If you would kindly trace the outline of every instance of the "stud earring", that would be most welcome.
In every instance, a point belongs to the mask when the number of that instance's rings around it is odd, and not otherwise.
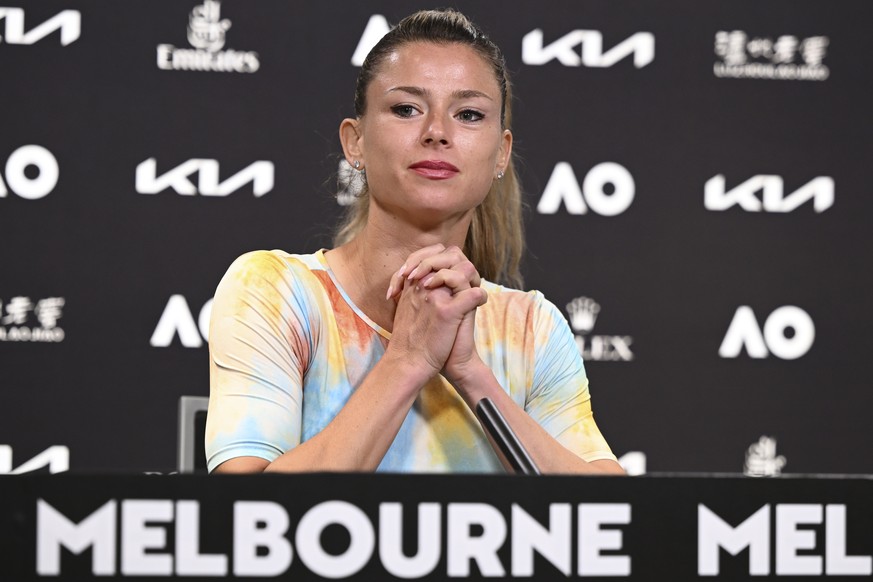
[[[361,163],[360,165],[360,161],[356,160],[355,160],[353,164],[354,168],[357,170],[359,170]]]
[[[496,175],[496,179],[499,181],[500,179],[501,181],[504,176],[504,172],[502,171],[498,171]]]

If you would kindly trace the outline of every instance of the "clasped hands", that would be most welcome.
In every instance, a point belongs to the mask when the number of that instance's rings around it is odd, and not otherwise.
[[[459,248],[437,244],[420,249],[410,254],[405,263],[391,278],[385,298],[397,301],[392,337],[387,350],[422,366],[422,370],[429,374],[425,380],[440,372],[459,390],[465,385],[465,379],[474,375],[483,364],[476,350],[474,340],[475,309],[487,302],[487,292],[480,287],[481,279],[476,269]]]

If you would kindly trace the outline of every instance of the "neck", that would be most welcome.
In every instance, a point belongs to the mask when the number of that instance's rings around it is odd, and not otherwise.
[[[454,245],[463,248],[471,215],[453,224],[444,224],[439,228],[425,231],[397,221],[389,221],[389,225],[371,216],[366,227],[351,241],[325,254],[328,263],[340,283],[356,305],[372,320],[388,331],[392,331],[396,302],[385,298],[391,276],[398,271],[411,253],[425,247],[440,243],[446,246]]]

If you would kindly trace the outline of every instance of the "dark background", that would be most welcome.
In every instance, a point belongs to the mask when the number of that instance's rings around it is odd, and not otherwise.
[[[514,130],[527,207],[526,287],[540,289],[561,309],[576,297],[592,297],[601,307],[595,326],[580,337],[629,336],[633,361],[586,361],[598,423],[617,454],[642,451],[648,471],[742,471],[746,449],[764,434],[776,438],[787,472],[871,473],[869,362],[873,308],[869,234],[873,204],[868,185],[873,143],[869,109],[873,52],[866,37],[873,5],[864,1],[619,2],[577,0],[546,3],[456,2],[502,46],[515,81]],[[171,295],[183,295],[195,321],[226,268],[240,253],[260,248],[308,252],[327,246],[341,208],[335,200],[339,121],[350,114],[357,68],[350,61],[370,17],[379,13],[393,23],[420,6],[401,1],[349,2],[224,1],[220,17],[232,21],[222,50],[257,51],[261,67],[254,73],[160,70],[155,63],[158,43],[191,50],[185,30],[196,1],[47,1],[23,4],[26,32],[66,9],[81,12],[81,37],[64,47],[57,31],[27,45],[9,41],[9,17],[0,21],[0,109],[0,172],[9,191],[0,201],[0,320],[13,297],[62,298],[63,342],[0,341],[0,443],[12,447],[15,468],[54,444],[69,447],[71,470],[170,471],[175,467],[176,409],[179,395],[208,395],[207,346],[185,348],[177,335],[167,348],[149,345]],[[825,81],[716,78],[714,39],[718,31],[743,31],[751,39],[828,37],[822,63],[831,72]],[[620,164],[633,176],[636,194],[630,208],[615,216],[570,213],[540,214],[535,210],[557,162],[569,162],[580,185],[591,168],[605,161]],[[815,324],[815,341],[798,359],[719,357],[719,347],[739,306],[751,306],[761,328],[770,313],[787,304],[802,308]],[[250,183],[225,197],[136,192],[136,167],[155,157],[159,176],[195,157],[218,160],[223,180],[260,159],[275,164],[275,187],[257,198]],[[835,180],[834,206],[816,213],[810,200],[791,212],[710,211],[704,207],[704,184],[715,175],[724,175],[728,190],[757,175],[781,176],[786,196],[820,175]],[[601,31],[604,53],[639,31],[654,35],[655,60],[638,69],[629,56],[608,67],[524,64],[521,38],[538,27],[547,45],[578,29]],[[49,195],[32,201],[11,190],[5,160],[29,143],[45,147],[59,163],[59,181]],[[24,327],[40,328],[35,312],[29,311]],[[748,63],[773,63],[745,51]],[[792,63],[805,64],[798,49]]]

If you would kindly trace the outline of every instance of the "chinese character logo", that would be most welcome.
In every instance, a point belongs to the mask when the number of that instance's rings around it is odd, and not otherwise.
[[[65,303],[65,299],[61,297],[51,297],[40,299],[34,303],[29,296],[15,296],[4,303],[0,298],[0,341],[15,341],[51,343],[63,341],[65,335],[63,329],[58,326],[58,321],[62,316],[62,309]]]
[[[715,34],[714,51],[716,56],[721,59],[714,64],[714,76],[725,78],[753,78],[762,79],[824,81],[829,77],[829,68],[823,64],[830,38],[823,36],[814,36],[802,39],[792,35],[782,35],[775,38],[769,37],[750,37],[745,31],[735,30],[733,31],[720,31]]]

